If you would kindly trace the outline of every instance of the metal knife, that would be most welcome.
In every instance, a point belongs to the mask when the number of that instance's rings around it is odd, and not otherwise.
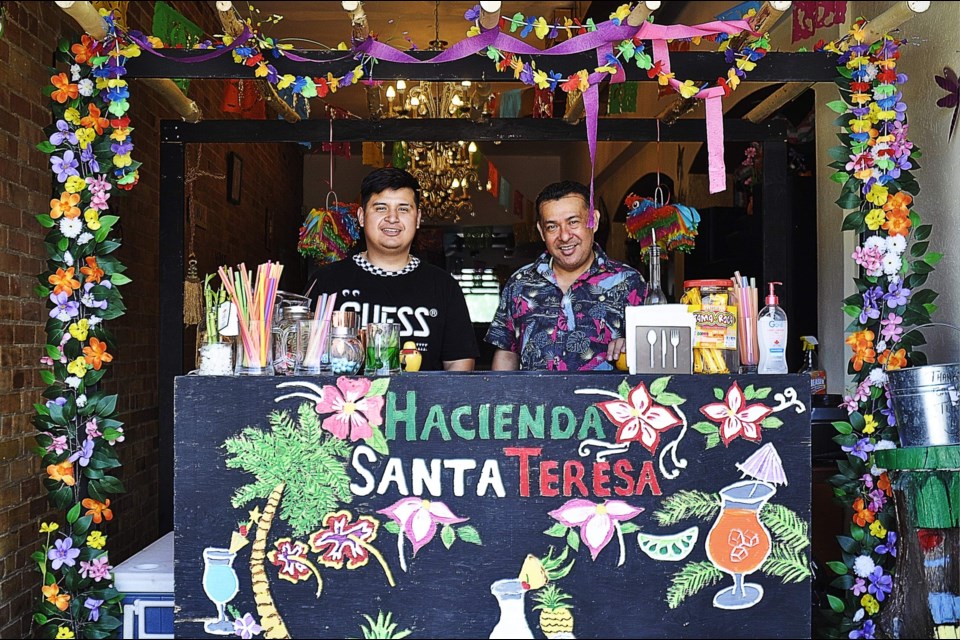
[[[665,330],[661,329],[661,368],[666,369],[667,340]]]

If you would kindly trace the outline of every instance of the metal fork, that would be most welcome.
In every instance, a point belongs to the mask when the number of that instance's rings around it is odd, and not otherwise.
[[[673,368],[676,369],[677,367],[677,348],[680,342],[680,334],[678,329],[672,329],[670,335],[670,343],[673,348]]]

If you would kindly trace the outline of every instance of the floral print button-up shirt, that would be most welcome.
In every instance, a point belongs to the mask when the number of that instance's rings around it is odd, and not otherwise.
[[[522,268],[512,275],[502,292],[498,309],[485,338],[488,343],[520,355],[520,369],[565,371],[610,370],[613,366],[606,360],[607,346],[613,340],[624,336],[624,306],[642,304],[645,293],[645,284],[641,275],[633,268],[610,258],[595,243],[594,248],[595,258],[590,268],[575,281],[565,293],[560,289],[546,252],[533,263]]]

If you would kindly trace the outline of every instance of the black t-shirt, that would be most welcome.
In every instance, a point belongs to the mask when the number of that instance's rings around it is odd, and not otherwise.
[[[337,293],[336,309],[358,312],[362,328],[372,322],[395,322],[400,324],[400,343],[413,340],[423,356],[421,370],[443,370],[443,362],[477,357],[479,353],[473,328],[462,291],[457,283],[448,272],[413,257],[407,267],[398,272],[386,272],[374,266],[358,254],[319,268],[310,294],[315,300],[323,293]]]

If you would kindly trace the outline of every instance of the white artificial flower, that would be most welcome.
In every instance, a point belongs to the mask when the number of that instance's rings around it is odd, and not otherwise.
[[[874,445],[874,451],[883,450],[894,449],[898,446],[891,440],[882,439]],[[887,471],[887,469],[873,465],[871,469],[871,474],[876,477],[878,477]]]
[[[68,376],[64,381],[68,386],[74,389],[77,389],[81,383],[81,379],[76,376]]]
[[[77,237],[82,231],[84,223],[77,218],[72,219],[68,218],[62,218],[59,225],[61,233],[64,237],[72,239]]]
[[[878,68],[874,63],[869,63],[863,67],[864,73],[865,71],[864,80],[866,82],[872,82],[876,77],[878,73]]]
[[[882,386],[886,384],[888,377],[886,371],[881,367],[874,367],[869,374],[869,379],[871,386]]]
[[[69,251],[65,251],[63,255],[63,262],[69,267],[73,266],[75,261],[73,256]]]
[[[906,240],[904,236],[898,235],[891,235],[886,238],[886,248],[888,253],[892,253],[899,256],[905,251],[906,245]]]
[[[93,95],[95,89],[94,84],[92,80],[88,78],[80,80],[78,84],[78,90],[79,94],[85,97],[88,97]]]
[[[71,79],[74,83],[80,79],[81,71],[81,67],[77,64],[70,65]]]
[[[89,242],[94,238],[93,234],[87,232],[83,232],[78,236],[77,240],[78,244],[85,244]]]
[[[115,429],[119,435],[114,439],[108,439],[109,444],[113,445],[117,442],[123,442],[124,440],[123,427],[115,427]]]
[[[898,274],[902,266],[902,261],[899,255],[888,253],[882,258],[882,265],[883,273],[889,276]]]
[[[87,318],[88,322],[90,328],[92,328],[99,324],[103,320],[98,316],[92,315]]]
[[[865,240],[863,246],[864,249],[878,249],[882,253],[886,252],[886,240],[878,235],[873,235]]]
[[[854,562],[854,571],[856,575],[862,578],[866,578],[871,575],[876,567],[874,560],[870,556],[864,555],[859,555]]]
[[[864,618],[865,614],[865,609],[861,607],[856,612],[853,617],[853,622],[858,623]]]
[[[80,394],[76,399],[76,404],[78,408],[83,408],[87,403],[87,396],[84,394]]]

